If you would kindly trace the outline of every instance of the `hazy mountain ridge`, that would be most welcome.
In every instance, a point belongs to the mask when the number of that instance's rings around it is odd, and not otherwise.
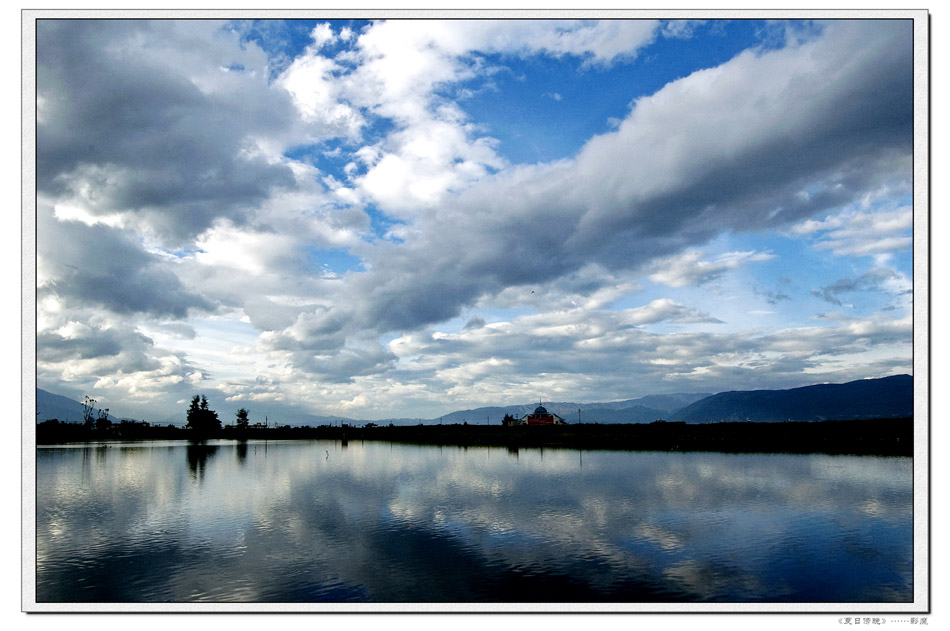
[[[84,411],[83,404],[67,397],[54,394],[36,387],[36,421],[42,421],[56,419],[62,422],[80,423],[84,421]],[[122,420],[109,413],[108,417],[110,421],[115,422]],[[93,413],[97,418],[99,407]]]
[[[57,419],[62,422],[77,423],[83,422],[83,404],[64,396],[49,392],[40,388],[36,388],[36,420],[40,422],[52,419]],[[343,423],[360,423],[364,422],[337,416],[325,416],[295,414],[291,417],[275,419],[269,424],[318,425],[329,425]],[[124,420],[148,420],[154,424],[163,425],[169,424],[184,425],[186,413],[184,408],[179,416],[156,420],[150,419],[134,419],[126,417],[119,417],[113,414],[108,415],[109,420],[113,422]],[[233,423],[234,415],[217,410],[224,425]],[[265,418],[253,417],[252,423],[264,422]],[[93,415],[98,416],[98,406]]]
[[[665,395],[649,395],[635,399],[607,402],[582,403],[570,402],[544,402],[546,409],[563,417],[569,422],[577,422],[580,409],[580,422],[603,423],[641,423],[667,417],[674,411],[703,398],[708,397],[710,393],[678,393]],[[453,411],[441,416],[429,419],[415,418],[393,418],[371,421],[383,425],[454,424],[500,424],[505,414],[520,417],[535,410],[538,402],[504,406],[488,406],[474,409]],[[37,421],[55,418],[65,422],[83,422],[82,404],[66,397],[37,388]],[[369,421],[337,416],[297,414],[276,418],[270,424],[313,425],[363,424]],[[160,424],[184,424],[184,410],[180,417],[154,421]],[[233,420],[219,411],[222,422],[227,425]],[[111,414],[110,421],[120,420]],[[263,421],[255,418],[253,422]]]
[[[647,396],[622,401],[589,403],[563,402],[545,402],[543,407],[572,423],[648,423],[660,419],[698,423],[747,421],[766,422],[865,419],[913,416],[913,376],[895,375],[878,379],[867,379],[841,384],[820,384],[785,390],[728,391],[710,395],[705,393],[683,393]],[[295,414],[269,421],[271,425],[313,426],[346,424],[357,425],[373,422],[380,425],[487,424],[498,425],[507,413],[517,418],[535,410],[537,403],[502,406],[491,406],[455,411],[431,419],[397,418],[368,421],[336,416]],[[83,422],[82,403],[37,388],[37,422],[54,418],[67,422]],[[229,424],[234,420],[228,415],[221,414],[222,423]],[[184,425],[184,410],[180,419],[165,421]],[[111,421],[122,420],[110,414]]]
[[[696,402],[677,412],[670,419],[692,423],[751,421],[762,422],[841,420],[903,417],[913,416],[913,376],[904,374],[875,379],[868,379],[839,384],[821,384],[785,390],[732,391],[719,393]]]
[[[659,418],[665,418],[675,411],[711,395],[707,393],[678,393],[667,395],[649,395],[635,399],[610,402],[579,403],[575,402],[542,402],[543,406],[550,412],[557,414],[569,422],[578,422],[578,413],[580,409],[580,422],[615,423],[632,423],[651,422]],[[451,424],[467,422],[471,424],[499,423],[506,413],[518,418],[535,410],[539,403],[531,403],[503,406],[489,406],[466,410],[454,411],[426,422]]]

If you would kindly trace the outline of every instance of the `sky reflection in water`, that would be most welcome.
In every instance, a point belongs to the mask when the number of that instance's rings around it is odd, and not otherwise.
[[[166,443],[41,449],[37,451],[37,599],[41,601],[162,602],[318,602],[322,601],[445,602],[567,601],[672,602],[692,601],[843,602],[911,601],[912,597],[912,460],[904,459],[807,455],[735,455],[712,453],[603,452],[433,447],[316,441],[193,445]]]

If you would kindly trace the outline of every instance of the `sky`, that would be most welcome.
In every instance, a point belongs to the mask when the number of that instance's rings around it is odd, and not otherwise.
[[[162,422],[184,415],[192,395],[204,393],[226,423],[241,406],[256,420],[292,422],[308,414],[367,419],[432,418],[460,409],[541,401],[609,402],[652,394],[794,387],[913,372],[913,42],[911,21],[396,20],[384,21],[40,20],[36,32],[36,386],[80,400],[87,394],[120,415]]]

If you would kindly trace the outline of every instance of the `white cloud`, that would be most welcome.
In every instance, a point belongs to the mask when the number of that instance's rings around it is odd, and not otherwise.
[[[356,182],[368,197],[388,211],[398,216],[417,210],[429,208],[442,201],[448,193],[460,190],[485,176],[490,170],[503,167],[505,163],[494,151],[494,142],[487,138],[470,139],[464,127],[455,122],[429,120],[390,135],[385,144],[386,149],[378,154],[365,175],[356,178]]]
[[[217,267],[226,267],[254,274],[263,274],[268,266],[268,255],[282,251],[292,243],[292,237],[272,234],[255,234],[237,228],[231,224],[221,223],[203,234],[195,243],[199,250],[195,255],[196,260],[203,265]]]
[[[322,48],[336,40],[336,37],[329,23],[325,23],[316,25],[310,34],[314,41],[314,46],[318,49]]]
[[[312,141],[336,137],[357,138],[367,122],[359,110],[346,102],[339,83],[333,75],[341,71],[341,67],[332,60],[319,54],[318,50],[314,49],[296,59],[283,73],[276,82],[293,96],[294,102],[307,124],[306,129],[312,136],[308,139]]]
[[[253,44],[242,45],[236,34],[222,30],[219,22],[191,21],[45,20],[37,25],[37,92],[44,102],[44,122],[38,126],[37,190],[55,205],[76,208],[93,217],[104,217],[115,226],[115,215],[122,216],[122,225],[174,246],[182,246],[223,216],[241,222],[276,189],[293,183],[290,169],[260,152],[260,140],[284,133],[291,127],[294,109],[285,92],[268,89],[265,54]]]
[[[676,303],[670,299],[657,299],[643,307],[621,311],[624,321],[634,325],[643,325],[668,320],[674,322],[694,323],[699,322],[717,322],[717,320],[704,313],[698,312]]]
[[[678,38],[688,38],[692,36],[698,27],[707,24],[707,20],[670,20],[664,22],[662,28],[662,34],[667,37]]]
[[[419,22],[410,20],[375,23],[358,37],[360,66],[333,87],[363,110],[391,119],[398,128],[380,145],[358,151],[370,169],[354,180],[368,198],[397,216],[416,207],[429,207],[442,201],[447,194],[465,187],[506,164],[496,153],[495,142],[466,123],[464,114],[435,95],[437,87],[476,77],[479,65],[469,57],[476,51],[523,55],[545,53],[557,55],[572,54],[607,64],[619,57],[634,57],[638,49],[652,41],[657,24],[649,21],[625,21],[588,23],[532,21],[455,21]],[[309,82],[323,96],[332,92],[320,79]],[[329,59],[296,64],[313,63],[323,68],[335,67]],[[321,77],[329,76],[329,71],[321,71]]]
[[[719,277],[727,271],[737,269],[747,263],[765,261],[774,258],[772,254],[751,252],[731,252],[720,255],[713,261],[701,260],[704,254],[699,251],[690,251],[682,254],[656,261],[653,265],[654,272],[649,275],[650,280],[672,287],[694,286],[709,282]]]
[[[769,258],[767,253],[736,252],[708,261],[682,250],[730,230],[747,231],[781,225],[827,207],[861,198],[884,179],[909,177],[900,164],[880,158],[910,149],[899,132],[881,130],[880,153],[868,153],[868,128],[847,121],[858,97],[880,102],[880,94],[856,91],[856,86],[903,80],[893,65],[896,54],[910,52],[892,44],[893,33],[874,24],[866,33],[851,23],[829,26],[825,37],[792,49],[742,55],[715,69],[700,72],[673,83],[638,104],[618,131],[594,138],[574,161],[508,168],[441,202],[436,213],[418,215],[402,230],[403,244],[376,243],[360,250],[369,270],[346,279],[351,293],[342,308],[353,330],[405,331],[458,317],[463,308],[512,288],[544,285],[594,263],[608,270],[630,270],[667,256],[670,269],[653,271],[659,281],[679,286],[698,283],[744,264]],[[796,196],[806,182],[825,183],[829,172],[854,172],[804,203]],[[861,40],[869,54],[843,64],[839,60]],[[797,157],[794,164],[781,162],[791,149]],[[836,129],[832,152],[826,131]],[[816,91],[822,94],[821,106],[810,102]],[[892,119],[900,130],[909,119]],[[777,156],[774,161],[762,160],[763,155]]]
[[[634,58],[642,47],[654,41],[659,23],[651,20],[607,20],[594,23],[576,23],[570,22],[563,24],[535,22],[535,29],[530,29],[523,45],[530,50],[540,50],[554,55],[571,54],[581,56],[589,56],[597,63],[605,64],[613,62],[620,57]],[[552,24],[554,28],[548,28]]]
[[[612,20],[601,22],[513,21],[395,21],[370,24],[358,33],[319,24],[307,49],[274,74],[262,49],[210,25],[139,23],[47,25],[39,36],[38,190],[44,205],[38,235],[39,374],[47,384],[95,384],[117,398],[125,390],[144,402],[164,389],[178,401],[202,386],[229,401],[293,401],[383,416],[444,407],[446,395],[473,405],[539,390],[587,400],[630,397],[631,382],[648,392],[704,388],[726,383],[788,384],[806,374],[832,378],[907,364],[909,335],[902,326],[860,310],[862,325],[792,326],[786,331],[737,330],[732,311],[713,300],[699,304],[691,291],[646,294],[642,276],[673,288],[696,287],[774,255],[733,242],[728,235],[786,228],[812,240],[819,255],[886,257],[908,245],[911,211],[892,202],[908,190],[911,118],[905,86],[910,50],[900,24],[833,22],[782,49],[746,51],[723,65],[684,76],[637,102],[615,130],[591,139],[578,154],[544,165],[510,165],[495,140],[450,97],[460,88],[487,89],[492,71],[532,55],[571,61],[571,72],[606,72],[611,64],[634,61],[656,37],[687,37],[693,24]],[[888,267],[886,273],[816,283],[831,301],[872,290],[898,298],[913,289],[908,275]],[[216,313],[213,336],[195,324],[197,313]],[[312,154],[299,162],[282,154],[308,144]],[[771,301],[793,300],[783,285],[782,292],[756,291]]]
[[[912,245],[912,237],[913,209],[909,205],[895,209],[863,212],[852,210],[847,210],[827,217],[823,220],[809,220],[792,227],[792,233],[817,237],[813,247],[830,250],[837,256],[862,256],[885,255],[895,252],[909,250]]]

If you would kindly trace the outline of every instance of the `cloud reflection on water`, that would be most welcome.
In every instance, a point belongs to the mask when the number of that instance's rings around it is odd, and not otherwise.
[[[45,449],[38,451],[37,579],[39,600],[300,601],[658,600],[825,601],[911,599],[912,515],[911,460],[813,455],[734,455],[710,453],[590,452],[521,449],[516,458],[503,449],[418,447],[373,443],[251,443],[241,446],[228,443],[199,447],[147,445],[131,448]],[[112,578],[119,567],[125,579]]]

